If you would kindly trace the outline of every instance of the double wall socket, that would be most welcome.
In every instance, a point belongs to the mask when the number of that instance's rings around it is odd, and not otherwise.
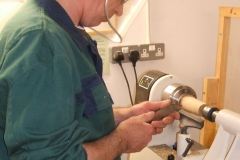
[[[165,50],[164,43],[156,43],[154,44],[143,44],[139,46],[140,58],[141,61],[155,60],[160,59],[164,59],[165,55]]]
[[[124,60],[121,62],[124,63],[130,62],[128,57],[129,57],[130,52],[133,51],[139,51],[139,46],[137,45],[130,45],[128,46],[116,46],[111,48],[110,51],[110,62],[113,63],[118,63],[113,59],[113,55],[117,52],[122,52],[124,56]]]
[[[129,57],[130,52],[134,50],[137,51],[139,51],[140,57],[139,61],[146,61],[153,60],[164,59],[165,55],[165,48],[164,43],[153,43],[151,44],[147,44],[135,45],[121,46],[117,46],[110,48],[110,62],[113,63],[118,63],[113,59],[113,55],[117,52],[122,52],[124,56],[124,60],[121,62],[124,63],[130,62],[128,57]]]

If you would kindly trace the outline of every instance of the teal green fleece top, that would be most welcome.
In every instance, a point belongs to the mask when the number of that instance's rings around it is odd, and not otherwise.
[[[100,138],[114,130],[115,126],[112,108],[112,101],[103,81],[101,75],[97,70],[103,70],[97,64],[100,58],[96,57],[96,46],[92,40],[88,36],[88,41],[84,42],[83,38],[78,41],[78,38],[73,38],[69,31],[64,30],[63,24],[57,22],[34,0],[29,0],[7,24],[4,28],[0,35],[0,160],[6,160],[8,159],[15,160],[19,159],[24,160],[50,160],[54,159],[69,160],[80,160],[87,159],[85,151],[82,146],[82,142],[90,142]]]

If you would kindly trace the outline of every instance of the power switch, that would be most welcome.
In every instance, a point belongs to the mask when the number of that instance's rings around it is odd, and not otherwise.
[[[155,45],[149,45],[149,51],[155,51]]]
[[[122,53],[125,54],[129,53],[129,47],[122,47]]]

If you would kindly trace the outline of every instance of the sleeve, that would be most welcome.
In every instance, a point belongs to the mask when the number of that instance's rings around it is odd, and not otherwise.
[[[32,159],[37,160],[50,159],[86,159],[86,155],[85,151],[81,145],[89,134],[89,130],[81,126],[81,123],[75,119],[76,103],[75,105],[74,87],[72,81],[72,70],[71,65],[67,57],[60,56],[52,51],[51,47],[46,41],[44,33],[40,32],[32,32],[25,35],[19,40],[15,42],[13,47],[9,50],[5,58],[2,69],[6,75],[10,89],[8,95],[8,99],[6,119],[5,141],[8,149],[10,159]]]

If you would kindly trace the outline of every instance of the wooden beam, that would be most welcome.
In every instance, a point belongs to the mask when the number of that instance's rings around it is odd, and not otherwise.
[[[227,68],[228,52],[229,38],[230,28],[231,18],[223,14],[225,14],[229,15],[229,12],[232,10],[228,8],[220,8],[220,12],[219,27],[218,36],[217,55],[216,68],[215,77],[217,77],[219,78],[218,91],[218,99],[216,108],[223,109],[224,101],[225,86],[226,80],[226,72]]]
[[[220,16],[225,17],[236,18],[240,18],[240,8],[230,7],[220,7]]]
[[[212,78],[204,78],[203,91],[203,102],[204,102],[208,105],[214,107],[216,107],[217,104],[218,82],[219,79],[214,77]],[[212,122],[205,120],[204,123],[204,127],[201,129],[200,134],[200,143],[204,146],[208,148],[210,148],[211,145],[214,139],[216,131],[216,124]]]

